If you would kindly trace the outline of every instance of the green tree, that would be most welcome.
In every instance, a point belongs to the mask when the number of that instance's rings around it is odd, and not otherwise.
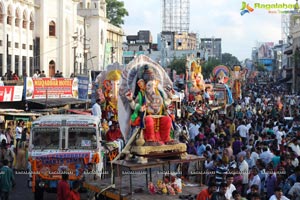
[[[264,65],[260,63],[258,65],[257,63],[256,70],[259,71],[266,71],[266,69]]]
[[[240,65],[240,62],[237,57],[236,57],[229,53],[223,53],[222,56],[222,64],[230,68],[235,65]]]
[[[181,74],[184,73],[185,75],[186,69],[186,58],[174,58],[171,62],[168,67],[172,69],[170,70],[176,70],[177,74]]]
[[[124,22],[123,18],[126,16],[128,16],[128,12],[124,7],[124,2],[116,0],[106,0],[107,5],[106,6],[107,18],[109,19],[109,23],[110,23],[118,27],[121,27],[122,24],[124,24]]]
[[[214,68],[215,67],[221,64],[219,60],[213,57],[210,57],[204,64],[202,67],[202,72],[204,79],[206,79],[210,78],[211,75]]]

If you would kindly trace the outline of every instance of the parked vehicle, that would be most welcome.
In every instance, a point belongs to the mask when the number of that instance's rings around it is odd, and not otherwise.
[[[30,172],[30,178],[28,182],[34,192],[39,196],[38,199],[42,199],[44,191],[50,192],[55,191],[62,173],[68,173],[71,184],[76,180],[80,180],[84,177],[84,173],[89,163],[93,163],[93,169],[96,175],[101,177],[103,170],[103,157],[101,144],[100,123],[101,125],[100,119],[94,116],[84,115],[49,115],[47,116],[43,116],[34,121],[32,124],[29,147]]]

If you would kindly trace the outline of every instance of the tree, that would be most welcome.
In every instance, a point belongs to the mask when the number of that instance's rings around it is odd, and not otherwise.
[[[128,12],[124,7],[124,2],[123,2],[116,0],[106,0],[107,5],[106,6],[107,18],[109,19],[109,23],[110,23],[118,27],[125,23],[124,22],[123,18],[126,16],[128,16]]]
[[[256,66],[256,70],[259,71],[266,71],[266,70],[265,66],[261,63],[260,63]]]
[[[207,60],[202,67],[202,72],[204,79],[206,79],[210,78],[210,74],[211,75],[214,68],[215,67],[221,64],[219,60],[213,57],[209,57],[211,58],[208,58],[208,62]]]
[[[240,65],[240,62],[237,57],[236,57],[229,53],[223,53],[222,56],[222,64],[230,68],[232,68],[232,66],[236,65]]]
[[[186,58],[174,58],[169,65],[169,66],[171,69],[172,70],[176,70],[177,74],[185,74],[186,70]]]

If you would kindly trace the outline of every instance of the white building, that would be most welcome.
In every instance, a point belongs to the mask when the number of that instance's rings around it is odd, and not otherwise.
[[[36,17],[35,12],[34,0],[0,0],[0,75],[2,76],[9,70],[20,75],[22,75],[26,73],[29,74],[34,71],[33,64],[33,50],[34,32],[36,27],[35,22]]]
[[[87,60],[86,64],[87,70],[104,70],[107,65],[114,62],[122,63],[122,45],[124,33],[122,29],[113,25],[108,23],[109,21],[106,17],[106,4],[105,0],[82,0],[78,5],[78,15],[83,16],[86,26],[86,46]]]
[[[73,73],[80,74],[84,74],[91,70],[102,70],[111,62],[122,62],[122,44],[124,33],[121,28],[109,24],[106,15],[106,0],[5,0],[0,0],[0,76],[2,76],[9,70],[16,73],[20,76],[25,75],[32,76],[36,70],[45,71],[46,77],[53,77],[56,71],[61,71],[64,77],[68,77]]]
[[[36,21],[37,27],[35,30],[36,41],[40,41],[36,45],[40,47],[34,52],[37,53],[40,58],[39,65],[40,63],[40,69],[45,71],[46,76],[53,76],[58,69],[65,77],[70,76],[70,74],[74,72],[74,56],[73,52],[74,42],[73,36],[81,32],[80,31],[78,25],[77,5],[80,0],[53,0],[49,1],[41,0],[36,0]]]

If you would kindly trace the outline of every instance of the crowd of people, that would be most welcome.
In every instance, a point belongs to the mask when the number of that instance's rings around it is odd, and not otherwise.
[[[198,194],[197,200],[217,199],[228,200],[233,199],[237,200],[244,199],[256,200],[261,199],[268,199],[272,200],[279,199],[300,199],[300,168],[299,163],[300,155],[299,138],[300,134],[299,123],[299,98],[295,95],[288,96],[281,87],[273,85],[264,86],[262,85],[253,84],[246,85],[243,89],[243,97],[235,102],[227,111],[227,114],[222,114],[218,111],[212,111],[208,114],[202,115],[194,114],[190,116],[179,119],[176,123],[180,133],[179,138],[181,141],[187,143],[187,150],[189,154],[193,154],[205,157],[204,167],[205,171],[199,173],[205,175],[205,184],[209,187]],[[195,171],[191,174],[198,174],[192,163],[189,163],[185,173],[187,179],[193,170]],[[197,103],[188,102],[189,106],[197,106]]]
[[[299,98],[295,95],[288,95],[281,87],[274,85],[265,85],[251,84],[243,87],[243,96],[240,100],[236,100],[227,110],[227,114],[211,110],[207,96],[203,93],[203,102],[184,101],[185,116],[174,120],[175,136],[182,142],[187,144],[187,153],[206,157],[203,166],[204,172],[198,172],[205,175],[204,184],[209,187],[199,192],[196,200],[233,200],[248,199],[253,200],[300,199],[300,167],[299,163],[300,153],[299,138],[300,134],[299,111]],[[1,172],[0,177],[1,198],[7,199],[15,183],[13,170],[27,170],[27,152],[29,137],[29,133],[22,120],[17,123],[15,130],[9,128],[0,131],[1,150],[0,154]],[[65,176],[58,185],[58,199],[65,199],[71,195],[78,200],[78,183],[74,182],[72,192]],[[111,119],[106,136],[108,141],[114,141],[122,137],[117,123]],[[186,166],[186,171],[181,173],[189,180],[191,174],[198,174],[191,162]],[[99,99],[92,108],[93,115],[102,118],[101,103]],[[209,112],[200,113],[188,111],[199,105],[206,108]]]

